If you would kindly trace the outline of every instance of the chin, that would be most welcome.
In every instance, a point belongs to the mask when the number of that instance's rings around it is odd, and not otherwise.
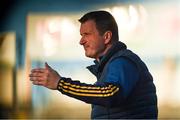
[[[85,56],[91,58],[95,58],[93,55],[85,54]]]

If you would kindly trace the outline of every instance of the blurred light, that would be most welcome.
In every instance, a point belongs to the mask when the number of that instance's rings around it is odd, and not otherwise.
[[[139,18],[138,13],[135,7],[131,5],[129,7],[129,14],[130,20],[128,26],[129,30],[134,30],[136,28],[139,21]]]
[[[14,93],[13,82],[14,78],[13,77],[13,73],[16,61],[16,36],[15,32],[5,32],[0,34],[0,105],[4,106],[5,107],[11,108],[13,107]]]
[[[99,9],[102,10],[107,11],[111,13],[112,13],[110,8],[102,8],[104,9]]]
[[[117,24],[118,24],[120,29],[127,29],[127,27],[129,23],[129,17],[128,13],[126,9],[121,7],[113,7],[112,9],[112,13],[115,18],[117,22]]]
[[[147,21],[148,14],[145,8],[143,7],[145,6],[139,5],[139,9],[140,19],[140,24],[144,25]]]
[[[60,26],[61,28],[59,19],[54,19],[53,21],[53,19],[49,21],[48,24],[48,28],[50,33],[51,33],[59,32],[60,30]]]
[[[44,52],[45,56],[50,56],[55,53],[56,49],[57,49],[56,45],[56,41],[52,39],[52,38],[49,34],[45,33],[43,36],[43,44]]]
[[[62,31],[61,29],[61,31],[65,34],[70,34],[74,32],[75,25],[71,22],[73,21],[68,20],[70,19],[64,18],[62,21],[61,26]]]
[[[69,19],[68,18],[64,18],[63,20],[62,18],[61,25],[61,44],[69,44],[70,41],[74,40],[74,36],[76,36],[77,32],[77,28],[73,22]]]

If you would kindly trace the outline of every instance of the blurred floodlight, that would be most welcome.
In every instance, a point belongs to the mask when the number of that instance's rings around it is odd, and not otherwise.
[[[57,19],[54,19],[53,21],[53,19],[49,21],[48,24],[48,28],[50,33],[60,32],[58,31],[60,31],[60,26],[61,28],[60,23],[61,22]]]
[[[138,13],[135,7],[131,5],[129,7],[129,13],[130,21],[128,25],[129,27],[128,26],[129,30],[134,30],[137,26],[139,19]]]
[[[122,7],[113,7],[112,9],[112,13],[115,18],[117,22],[117,24],[118,24],[120,29],[123,28],[121,29],[126,29],[128,25],[129,21],[129,17],[128,13],[126,9]]]
[[[57,47],[56,46],[56,41],[52,39],[54,38],[50,37],[52,36],[48,34],[44,34],[43,39],[43,44],[44,52],[45,56],[50,56],[55,53]]]

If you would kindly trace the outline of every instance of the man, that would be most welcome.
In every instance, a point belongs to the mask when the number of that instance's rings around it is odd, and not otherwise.
[[[157,118],[158,113],[157,106],[157,102],[156,89],[151,75],[146,66],[143,62],[136,54],[131,51],[127,49],[126,45],[118,40],[118,28],[116,22],[111,14],[105,11],[94,11],[86,14],[78,20],[81,24],[80,30],[81,38],[80,43],[84,48],[86,56],[95,59],[95,64],[91,66],[87,67],[97,78],[97,82],[94,84],[88,84],[73,80],[70,78],[66,78],[61,76],[46,63],[45,64],[45,68],[41,68],[33,69],[30,75],[30,79],[35,85],[39,85],[55,90],[59,90],[61,93],[88,103],[92,104],[92,109],[91,118],[94,119],[104,118],[102,119],[125,118]]]

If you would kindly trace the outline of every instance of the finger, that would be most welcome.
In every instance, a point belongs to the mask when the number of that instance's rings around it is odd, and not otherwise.
[[[34,81],[45,82],[49,79],[45,76],[36,77],[32,76],[31,78],[30,76],[30,81]]]
[[[31,82],[35,85],[43,85],[42,82],[36,81]]]
[[[46,75],[44,73],[34,72],[30,74],[29,73],[29,77],[42,77]]]
[[[49,63],[45,62],[45,68],[48,69],[53,69],[47,64]]]
[[[36,85],[38,85],[38,83],[40,82],[36,81],[31,82]]]
[[[30,77],[30,80],[33,81],[38,81],[39,78],[37,77]]]
[[[36,69],[32,69],[31,72],[39,72],[44,73],[46,70],[43,68],[34,68]]]
[[[41,77],[30,77],[30,80],[33,81],[41,81],[46,80]]]

